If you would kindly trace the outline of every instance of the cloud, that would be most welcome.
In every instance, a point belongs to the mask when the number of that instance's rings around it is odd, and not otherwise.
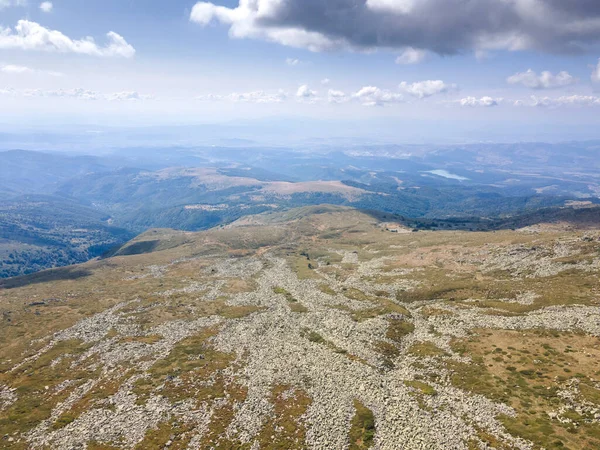
[[[594,69],[591,76],[592,81],[596,83],[600,83],[600,58],[597,65]]]
[[[532,96],[528,106],[553,108],[567,106],[577,106],[581,107],[600,106],[600,97],[595,96],[577,95],[572,95],[570,96],[563,96],[556,98]]]
[[[342,91],[330,89],[328,91],[328,95],[327,99],[329,103],[336,104],[345,103],[351,100],[343,91]]]
[[[454,0],[337,0],[333,1],[313,0],[240,0],[237,7],[230,8],[203,1],[195,4],[190,15],[190,20],[203,26],[216,22],[228,27],[231,38],[246,38],[266,40],[288,46],[318,51],[338,49],[370,50],[374,49],[399,50],[410,48],[442,54],[455,54],[466,51],[489,50],[535,50],[552,53],[565,53],[586,50],[600,42],[600,2],[593,0],[481,0],[474,1]]]
[[[312,103],[316,100],[317,96],[318,93],[315,91],[310,89],[308,85],[301,85],[298,89],[296,93],[296,96],[299,101],[308,102],[308,103]]]
[[[411,65],[420,63],[424,61],[427,57],[427,52],[423,50],[415,49],[411,47],[407,47],[396,59],[396,63],[404,65]]]
[[[530,69],[525,72],[518,73],[507,78],[507,82],[510,84],[520,84],[531,89],[553,89],[572,85],[576,83],[577,79],[564,70],[555,75],[548,71],[544,71],[538,74]]]
[[[1,10],[5,8],[17,6],[26,6],[26,0],[0,0],[0,10]]]
[[[241,94],[235,93],[229,95],[228,100],[236,102],[257,103],[281,103],[287,98],[287,94],[284,91],[280,90],[274,94],[261,91],[255,91]]]
[[[457,89],[457,86],[453,84],[449,85],[440,80],[427,80],[408,84],[407,82],[403,82],[399,85],[399,89],[403,92],[420,99],[430,97],[437,94],[444,93]]]
[[[94,40],[89,37],[79,40],[73,40],[59,31],[48,29],[35,22],[24,20],[19,20],[14,30],[0,27],[0,49],[13,49],[82,54],[107,57],[121,57],[130,58],[134,56],[135,50],[123,37],[112,31],[107,34],[108,41],[105,46],[98,46]]]
[[[286,59],[286,64],[289,66],[296,66],[300,64],[301,62],[299,59],[289,58]]]
[[[498,106],[502,100],[501,98],[494,98],[487,96],[478,99],[474,97],[468,97],[464,98],[459,101],[460,105],[464,107],[491,107]]]
[[[72,98],[84,100],[96,100],[102,97],[102,95],[94,91],[79,88],[64,90],[65,89],[56,90],[51,90],[29,89],[22,91],[22,94],[27,97],[51,97]]]
[[[40,10],[46,13],[50,13],[53,9],[53,3],[49,1],[43,1],[39,6]]]
[[[140,94],[134,91],[130,91],[107,94],[103,94],[98,92],[81,88],[52,90],[32,89],[16,90],[12,88],[0,90],[0,94],[27,97],[52,98],[66,98],[91,101],[92,100],[121,101],[149,100],[154,98],[153,96]]]
[[[8,74],[19,74],[32,73],[35,71],[34,70],[28,67],[17,65],[5,65],[1,67],[0,68],[0,72]]]
[[[388,104],[399,103],[403,101],[403,97],[402,94],[392,92],[388,90],[384,90],[374,86],[365,86],[351,96],[352,98],[359,101],[363,106],[382,106]]]
[[[332,81],[328,78],[323,78],[325,79],[322,79],[320,83],[325,86],[330,84],[331,82]]]
[[[280,103],[286,100],[288,96],[284,91],[280,90],[275,94],[262,91],[255,91],[244,93],[233,93],[225,95],[217,94],[208,94],[197,96],[196,99],[204,101],[227,101],[237,103],[255,103],[259,104],[274,103]]]
[[[384,13],[389,12],[404,14],[409,14],[414,7],[417,0],[367,0],[366,3],[367,7],[371,9],[376,11],[380,11]]]
[[[114,93],[107,96],[105,98],[110,101],[133,101],[150,100],[154,98],[153,96],[149,95],[145,95],[141,94],[136,91],[124,91],[122,92]]]
[[[0,66],[0,72],[7,74],[15,75],[30,74],[40,74],[52,76],[56,77],[60,77],[64,75],[63,73],[55,71],[47,71],[34,69],[24,66],[17,65],[13,65],[9,64],[9,65]]]

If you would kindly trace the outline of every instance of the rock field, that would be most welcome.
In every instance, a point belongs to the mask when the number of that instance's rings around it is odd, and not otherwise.
[[[547,236],[510,232],[491,241],[456,243],[457,233],[388,233],[361,223],[362,242],[305,240],[301,246],[290,246],[290,240],[258,248],[241,256],[222,253],[176,255],[173,249],[145,261],[142,256],[121,257],[110,266],[100,261],[90,281],[55,281],[46,287],[55,297],[72,290],[74,298],[110,298],[92,313],[81,315],[66,327],[50,328],[16,354],[7,354],[0,378],[0,418],[16,422],[0,434],[2,448],[48,448],[60,450],[107,448],[204,448],[411,449],[538,449],[543,445],[506,427],[507,420],[523,417],[519,403],[502,401],[456,383],[456,374],[481,356],[458,350],[458,342],[476,346],[487,330],[526,333],[539,329],[552,333],[575,333],[600,343],[600,314],[598,288],[592,280],[600,271],[600,243],[595,234],[590,242],[571,232]],[[558,440],[563,426],[573,426],[574,415],[586,418],[585,426],[596,427],[600,422],[600,407],[581,393],[587,389],[598,389],[598,368],[577,376],[566,376],[557,390],[555,408],[536,412],[556,425]],[[566,276],[592,276],[587,297],[569,301],[548,300],[553,277],[566,277],[555,282],[569,290]],[[357,442],[350,439],[357,401],[373,414],[375,426],[374,436]],[[43,284],[0,292],[13,311],[32,295],[46,295]],[[493,278],[499,287],[492,293],[466,283]],[[48,406],[46,414],[33,417],[25,409],[31,400]],[[107,275],[116,284],[109,289],[93,281]],[[27,325],[26,313],[9,326]],[[27,384],[33,370],[38,385]],[[440,242],[419,242],[433,235]],[[68,308],[59,302],[54,308]]]

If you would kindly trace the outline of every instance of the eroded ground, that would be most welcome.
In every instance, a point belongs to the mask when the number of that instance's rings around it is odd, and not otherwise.
[[[194,235],[160,230],[147,233],[131,244],[138,250],[153,242],[151,253],[117,257],[6,282],[0,292],[2,318],[0,360],[0,440],[2,448],[93,449],[131,448],[144,449],[338,449],[475,449],[600,448],[600,231],[506,231],[491,233],[443,232],[393,232],[366,214],[340,208],[308,209],[281,217],[276,215]]]

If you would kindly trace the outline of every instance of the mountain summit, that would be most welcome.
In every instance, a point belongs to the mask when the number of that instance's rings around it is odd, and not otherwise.
[[[3,281],[0,290],[1,313],[0,422],[3,448],[178,449],[409,448],[597,448],[599,425],[600,316],[597,278],[600,271],[600,230],[541,224],[511,231],[477,232],[451,230],[414,232],[395,217],[324,205],[244,218],[226,227],[195,233],[161,229],[149,230],[104,259]]]

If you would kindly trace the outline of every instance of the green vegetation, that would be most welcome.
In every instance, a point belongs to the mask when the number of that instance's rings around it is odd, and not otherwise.
[[[390,319],[388,329],[386,333],[386,337],[391,340],[397,343],[402,343],[404,337],[405,337],[413,332],[415,328],[413,323],[402,319]]]
[[[45,269],[80,263],[101,255],[113,247],[118,245],[133,237],[132,232],[105,224],[108,216],[95,210],[78,204],[74,201],[56,197],[44,196],[31,196],[0,202],[0,278],[11,277],[33,273]]]
[[[173,419],[167,422],[162,422],[154,429],[149,430],[144,438],[135,448],[135,450],[160,450],[167,448],[178,450],[182,450],[186,449],[192,436],[189,432],[193,431],[193,426]]]
[[[156,389],[160,387],[161,395],[176,401],[188,398],[193,391],[195,399],[212,399],[217,398],[225,391],[224,380],[219,378],[219,374],[233,362],[234,356],[215,351],[207,341],[216,333],[216,330],[206,330],[196,335],[185,339],[177,344],[171,351],[167,357],[156,362],[148,371],[149,376],[138,380],[134,391],[138,396],[138,401],[143,402]],[[195,380],[202,379],[210,379],[211,376],[215,377],[215,383],[203,386],[195,385]]]
[[[320,284],[319,287],[320,291],[324,293],[329,295],[334,296],[337,294],[334,290],[327,285],[325,284]]]
[[[95,377],[95,373],[82,370],[73,371],[69,370],[70,364],[89,347],[78,341],[72,340],[60,342],[35,360],[27,363],[17,371],[0,373],[0,384],[16,387],[17,401],[6,409],[0,412],[0,427],[6,435],[16,432],[26,432],[34,427],[41,421],[49,418],[53,407],[68,396],[69,390],[64,391],[58,395],[51,395],[53,389],[62,382],[68,380],[75,380],[75,386],[82,384],[89,379]],[[58,356],[62,357],[57,364],[52,364]]]
[[[421,394],[430,396],[437,395],[437,393],[433,387],[426,383],[418,380],[414,380],[410,381],[405,381],[404,384],[409,387],[416,389]]]
[[[148,149],[129,149],[117,156],[73,156],[27,151],[7,151],[0,154],[0,191],[4,196],[0,204],[0,232],[0,277],[14,276],[88,260],[120,245],[133,235],[152,228],[173,228],[189,231],[203,230],[228,224],[246,216],[267,213],[260,219],[265,226],[344,211],[349,207],[367,210],[376,221],[392,221],[417,230],[494,230],[516,228],[541,222],[578,221],[598,224],[600,208],[562,209],[565,198],[579,198],[583,190],[592,195],[597,165],[585,150],[571,163],[579,168],[580,182],[575,184],[555,178],[555,193],[538,195],[531,190],[547,186],[545,177],[528,176],[520,182],[514,176],[506,187],[496,171],[495,157],[476,160],[490,169],[468,174],[477,182],[457,183],[432,176],[423,178],[424,165],[439,166],[439,161],[429,163],[383,158],[372,161],[377,167],[363,168],[363,157],[331,153],[323,160],[323,155],[273,150],[262,154],[260,167],[252,167],[236,148],[178,148],[160,154]],[[304,236],[313,235],[325,240],[357,239],[363,228],[354,224],[337,224],[337,227],[299,228]],[[139,254],[151,250],[150,244],[136,244],[126,254]],[[487,150],[475,149],[473,155],[487,154]],[[522,161],[519,167],[529,167],[532,161]],[[314,268],[317,264],[307,261],[305,269]],[[521,154],[512,154],[515,160],[523,160]],[[206,161],[214,161],[215,167],[206,167]],[[401,190],[397,177],[402,170]],[[312,184],[308,189],[297,181]],[[285,179],[285,193],[279,190]],[[565,167],[561,166],[553,169],[560,173]],[[341,166],[354,168],[340,171]],[[552,170],[546,163],[544,171]],[[565,157],[562,150],[558,161]]]
[[[448,356],[448,354],[444,351],[431,342],[427,341],[428,342],[418,342],[414,344],[408,349],[408,353],[420,357],[431,357]]]
[[[309,310],[303,305],[299,303],[297,299],[295,299],[291,293],[280,287],[274,287],[273,290],[275,294],[282,295],[285,297],[289,304],[291,311],[297,313],[305,313]]]
[[[351,450],[361,450],[371,448],[373,444],[376,430],[375,425],[375,418],[372,411],[357,400],[354,401],[355,414],[352,420],[349,436]]]
[[[293,303],[289,305],[292,312],[299,313],[305,313],[309,311],[306,307],[298,303]]]
[[[309,331],[307,336],[309,340],[310,341],[316,343],[325,343],[326,341],[320,334],[314,331]]]
[[[579,373],[581,398],[596,403],[600,399],[588,390],[590,374],[594,379],[599,372],[598,362],[587,356],[588,352],[598,353],[598,339],[576,334],[550,332],[539,330],[527,332],[525,339],[522,332],[500,331],[481,331],[480,336],[453,343],[455,350],[473,356],[473,363],[467,364],[448,361],[448,366],[453,370],[452,383],[461,388],[510,405],[518,412],[516,417],[502,417],[501,420],[509,433],[532,441],[543,448],[597,448],[600,444],[600,425],[568,408],[563,416],[567,421],[554,420],[547,414],[567,405],[558,394],[570,377],[563,370],[565,365],[569,364],[570,372]],[[585,352],[564,352],[570,348],[587,348]]]
[[[499,417],[509,434],[536,442],[537,448],[600,448],[600,431],[589,404],[580,410],[566,402],[561,392],[567,390],[577,402],[600,405],[600,340],[582,332],[565,333],[551,330],[470,330],[466,338],[453,340],[451,350],[472,360],[459,363],[441,343],[455,335],[446,331],[455,318],[468,328],[473,313],[495,325],[493,314],[503,315],[502,321],[523,323],[516,317],[549,305],[597,305],[597,271],[572,269],[538,278],[515,277],[510,269],[487,271],[499,254],[506,261],[521,249],[542,253],[560,241],[561,254],[574,253],[551,263],[571,266],[579,261],[586,263],[600,250],[596,233],[590,241],[574,233],[467,233],[454,231],[394,234],[383,231],[368,214],[325,206],[318,217],[291,212],[295,222],[237,226],[194,234],[168,230],[151,230],[113,252],[117,257],[90,262],[83,267],[58,269],[0,282],[0,341],[0,387],[16,388],[16,401],[0,412],[0,427],[18,436],[50,417],[51,410],[88,381],[98,382],[69,405],[49,427],[60,431],[94,408],[114,409],[112,396],[136,375],[133,391],[139,405],[148,405],[150,397],[161,396],[175,407],[210,412],[210,423],[198,446],[202,448],[248,449],[249,445],[238,443],[234,420],[247,396],[245,377],[262,376],[243,367],[256,353],[254,338],[236,334],[270,325],[285,338],[258,350],[270,358],[298,357],[307,352],[323,365],[330,361],[349,374],[365,374],[384,383],[394,365],[406,376],[405,389],[424,412],[442,395],[440,386],[448,379],[458,388],[513,407],[516,417]],[[267,383],[291,383],[271,386],[262,400],[271,403],[255,436],[261,447],[281,450],[306,448],[306,412],[312,401],[308,395],[320,387],[307,371],[291,379],[280,377],[281,364],[260,366],[268,372]],[[197,431],[176,413],[148,431],[138,448],[186,448]],[[93,326],[94,344],[65,341],[15,370],[11,369],[45,347],[48,337],[117,304],[119,321],[101,319]],[[378,392],[354,392],[374,409],[356,403],[349,440],[353,448],[373,447],[376,423],[373,415],[385,401]],[[102,378],[107,346],[112,350],[139,351],[139,357],[118,364],[109,377]],[[279,259],[287,259],[290,268],[312,279],[298,282],[286,269],[272,286],[269,272]],[[490,430],[476,430],[478,439],[498,449],[511,448]],[[220,351],[224,335],[241,341],[230,353]],[[342,263],[356,247],[360,253],[360,264]],[[74,364],[93,344],[101,353]],[[219,326],[202,330],[199,319],[211,317]],[[320,237],[332,228],[341,235],[324,244]],[[89,448],[110,448],[96,441]],[[522,293],[534,303],[521,304]],[[62,392],[55,387],[70,380]],[[469,413],[458,419],[471,423]],[[560,420],[547,414],[560,411]],[[579,318],[572,307],[564,311]],[[262,295],[267,285],[273,294]],[[122,324],[134,325],[134,333]],[[275,215],[256,220],[275,220]]]
[[[273,289],[274,293],[280,295],[284,295],[284,296],[288,302],[292,303],[296,303],[298,300],[294,298],[291,293],[280,287],[274,287]]]
[[[261,449],[276,450],[300,450],[305,448],[306,425],[302,419],[312,401],[308,395],[303,391],[289,386],[282,386],[280,385],[273,388],[270,400],[274,407],[274,418],[266,423],[260,433],[258,438]]]

